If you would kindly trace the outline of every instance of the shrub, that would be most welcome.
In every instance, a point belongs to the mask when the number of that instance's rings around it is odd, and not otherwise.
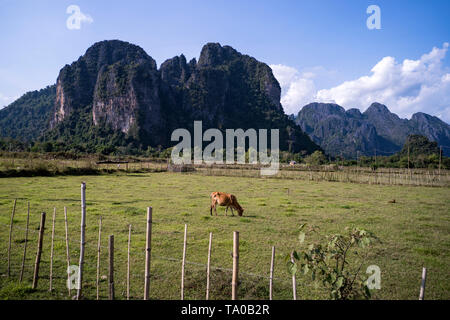
[[[367,299],[372,296],[366,284],[361,278],[359,274],[362,264],[357,267],[352,266],[348,256],[350,249],[354,250],[356,246],[363,248],[370,245],[376,237],[367,231],[356,228],[350,229],[347,228],[347,234],[334,234],[327,237],[328,241],[325,245],[319,244],[311,244],[305,249],[299,252],[295,251],[293,253],[294,262],[290,262],[291,256],[286,257],[288,269],[293,275],[299,270],[306,275],[310,272],[313,282],[320,283],[330,291],[330,298],[336,300],[358,299],[359,298]],[[303,231],[305,224],[300,227],[300,233],[299,237],[300,243],[304,242],[306,234],[316,231],[314,227],[309,227],[308,233]]]
[[[312,165],[321,165],[327,163],[327,159],[326,158],[322,152],[318,150],[316,150],[316,151],[309,156],[308,156],[304,159],[307,164]]]

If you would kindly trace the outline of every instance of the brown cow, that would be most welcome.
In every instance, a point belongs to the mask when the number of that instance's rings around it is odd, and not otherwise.
[[[239,204],[236,197],[234,195],[221,192],[212,192],[210,196],[211,197],[211,201],[210,214],[212,215],[213,208],[217,217],[216,205],[225,206],[226,206],[226,216],[229,206],[234,217],[233,208],[237,210],[240,217],[241,216],[243,215],[244,210]]]

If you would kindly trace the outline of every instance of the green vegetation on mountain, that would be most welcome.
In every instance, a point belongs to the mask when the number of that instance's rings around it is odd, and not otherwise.
[[[52,85],[40,90],[27,93],[8,106],[0,110],[0,137],[8,137],[21,140],[25,142],[34,140],[39,136],[47,129],[52,113],[54,105],[56,91],[55,90],[56,86]]]
[[[362,155],[369,156],[381,155],[388,156],[400,151],[408,136],[412,134],[417,134],[425,136],[432,141],[436,141],[440,146],[446,146],[443,153],[450,157],[450,126],[438,118],[424,113],[415,113],[410,120],[400,118],[395,114],[390,112],[386,106],[378,103],[373,103],[363,114],[357,109],[346,110],[337,104],[327,103],[312,103],[303,107],[295,120],[309,136],[329,154],[336,157],[355,158]]]
[[[0,113],[2,128],[0,136],[33,142],[38,150],[66,151],[111,154],[142,154],[153,149],[163,150],[174,145],[170,138],[173,131],[178,128],[185,128],[193,134],[193,121],[202,121],[204,130],[216,127],[224,133],[226,129],[279,129],[281,150],[307,154],[320,149],[283,111],[280,102],[281,89],[269,66],[230,47],[208,42],[203,48],[198,62],[194,59],[187,63],[183,55],[167,60],[158,71],[155,61],[140,47],[123,41],[113,40],[98,42],[91,47],[76,61],[62,68],[55,85],[42,91],[27,94]],[[17,115],[29,112],[33,109],[32,116],[15,123],[10,120]]]
[[[170,138],[173,131],[178,128],[185,128],[193,134],[194,121],[202,121],[203,131],[216,127],[224,134],[227,129],[280,129],[280,150],[290,152],[297,161],[301,162],[304,156],[318,150],[335,158],[354,158],[364,156],[388,156],[398,152],[409,134],[421,134],[443,146],[450,146],[450,126],[437,118],[421,113],[414,114],[411,120],[401,119],[389,111],[386,106],[374,102],[363,114],[356,109],[346,110],[336,104],[313,103],[304,107],[295,120],[284,113],[280,101],[281,89],[269,66],[228,46],[222,46],[217,43],[208,43],[203,47],[198,62],[194,59],[188,62],[183,55],[166,60],[158,71],[156,63],[141,47],[118,40],[98,42],[92,46],[76,61],[62,68],[55,84],[42,90],[30,92],[0,111],[0,136],[6,149],[17,144],[17,149],[27,149],[112,154],[147,154],[149,150],[164,150],[174,145]],[[448,155],[450,149],[444,148],[444,155]]]

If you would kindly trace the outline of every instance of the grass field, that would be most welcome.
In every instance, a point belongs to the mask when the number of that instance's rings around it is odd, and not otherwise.
[[[132,274],[131,295],[133,299],[143,299],[146,207],[153,206],[153,224],[150,298],[155,299],[179,299],[184,225],[188,223],[188,237],[185,299],[203,299],[205,295],[208,233],[213,232],[212,266],[222,268],[211,270],[211,299],[227,299],[231,298],[232,231],[240,231],[240,279],[239,298],[267,299],[271,246],[276,246],[274,299],[291,299],[291,281],[283,258],[293,249],[299,249],[298,226],[303,223],[318,226],[320,231],[304,242],[322,241],[327,234],[344,232],[344,228],[355,226],[371,231],[382,241],[361,252],[368,255],[363,262],[363,276],[367,266],[375,264],[381,268],[381,289],[373,292],[373,299],[418,299],[422,266],[428,267],[426,299],[450,299],[450,188],[357,184],[338,182],[318,182],[302,180],[204,176],[198,174],[162,173],[128,174],[120,173],[115,175],[14,178],[0,178],[0,299],[70,299],[65,285],[66,273],[63,206],[68,207],[70,242],[71,264],[78,264],[80,220],[80,182],[85,181],[87,185],[87,237],[83,293],[86,298],[95,299],[96,259],[99,215],[103,217],[101,276],[107,276],[107,240],[110,233],[115,235],[115,260],[116,298],[123,299],[126,291],[126,282],[128,224],[132,224],[131,265]],[[226,217],[224,207],[218,210],[219,216],[209,217],[209,195],[212,190],[234,193],[245,210],[243,217]],[[37,232],[41,211],[48,212],[38,290],[30,290],[37,240]],[[297,294],[299,299],[327,299],[329,294],[320,287],[316,288],[308,275],[297,275]],[[57,208],[53,292],[48,292],[50,249],[51,219],[54,206]],[[17,284],[23,251],[27,201],[31,204],[30,231],[23,285]],[[12,277],[6,278],[9,223],[14,198],[18,198],[13,230],[12,259]],[[100,297],[107,298],[107,280],[102,279]],[[357,263],[363,258],[352,255],[351,260]],[[394,198],[397,203],[389,203]]]

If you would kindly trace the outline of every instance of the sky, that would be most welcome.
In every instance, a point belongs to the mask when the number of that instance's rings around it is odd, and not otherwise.
[[[448,50],[450,39],[450,0],[403,0],[373,1],[357,0],[271,1],[259,0],[151,1],[118,1],[44,0],[38,1],[0,0],[0,108],[9,104],[26,92],[54,84],[61,68],[77,59],[95,42],[107,39],[121,39],[141,46],[159,65],[167,59],[182,53],[189,59],[199,56],[202,46],[209,41],[227,45],[270,65],[282,88],[282,104],[286,114],[296,113],[306,104],[314,101],[338,103],[345,108],[359,108],[362,112],[373,102],[385,103],[392,112],[408,119],[413,113],[421,111],[437,116],[450,124],[450,54]],[[378,6],[379,11],[367,10],[370,5]]]

